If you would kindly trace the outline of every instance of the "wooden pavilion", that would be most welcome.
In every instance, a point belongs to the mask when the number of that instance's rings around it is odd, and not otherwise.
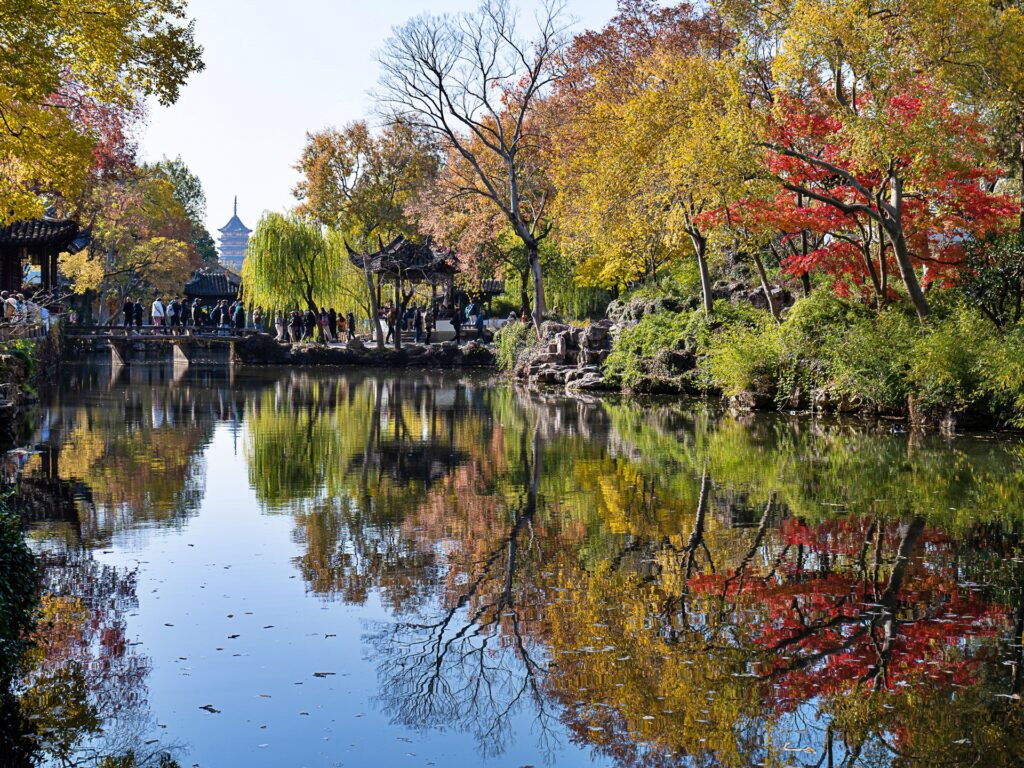
[[[0,289],[14,292],[22,290],[26,263],[40,265],[41,290],[53,290],[58,285],[58,274],[57,257],[62,252],[77,253],[89,244],[91,236],[88,230],[82,230],[74,220],[45,217],[37,219],[22,220],[0,229]]]
[[[434,300],[436,300],[438,285],[445,285],[451,295],[455,275],[458,271],[457,262],[453,252],[435,246],[430,238],[421,243],[415,243],[400,235],[386,246],[381,241],[379,250],[372,254],[359,254],[346,244],[351,263],[358,268],[367,271],[378,278],[378,304],[382,303],[380,293],[381,282],[393,282],[395,293],[395,305],[404,307],[412,295],[412,289],[417,285],[427,283],[431,285]],[[405,290],[407,284],[410,290]]]

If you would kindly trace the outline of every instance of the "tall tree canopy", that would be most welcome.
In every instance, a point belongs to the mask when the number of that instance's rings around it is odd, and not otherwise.
[[[548,2],[537,18],[538,26],[533,40],[524,39],[518,28],[517,16],[507,0],[484,0],[475,12],[452,16],[423,15],[394,30],[379,57],[383,73],[378,94],[380,108],[389,116],[431,134],[465,161],[467,173],[458,191],[480,197],[499,210],[527,250],[533,282],[535,323],[539,326],[546,312],[539,243],[549,234],[548,189],[536,181],[545,168],[544,147],[548,137],[534,119],[538,104],[556,78],[565,41],[561,2]]]
[[[90,170],[122,161],[131,154],[130,127],[139,115],[143,98],[154,95],[161,104],[174,103],[187,76],[202,69],[201,48],[195,43],[192,23],[186,20],[184,0],[4,0],[0,16],[0,224],[41,214],[46,206],[44,196],[77,197]]]

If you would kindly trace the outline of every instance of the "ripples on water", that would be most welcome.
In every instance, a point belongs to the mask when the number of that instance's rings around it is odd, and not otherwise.
[[[1024,446],[1009,435],[939,440],[880,428],[780,418],[736,419],[684,402],[583,402],[517,391],[497,381],[452,375],[139,369],[76,368],[40,408],[34,448],[8,457],[8,472],[22,476],[17,494],[31,505],[28,535],[45,571],[39,628],[17,704],[4,710],[0,727],[25,735],[9,763],[100,766],[567,765],[720,766],[1007,766],[1023,764],[1022,688]]]

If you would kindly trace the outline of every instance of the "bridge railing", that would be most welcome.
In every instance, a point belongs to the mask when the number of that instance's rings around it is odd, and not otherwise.
[[[14,323],[0,323],[0,343],[23,339],[42,339],[47,337],[51,324],[45,324],[42,322],[34,322],[24,323],[16,322]]]
[[[127,326],[115,324],[107,325],[64,325],[64,331],[68,337],[87,339],[91,338],[104,339],[114,338],[135,339],[229,338],[242,338],[266,333],[252,328],[239,329],[235,328],[219,328],[208,326],[165,327],[161,326]]]

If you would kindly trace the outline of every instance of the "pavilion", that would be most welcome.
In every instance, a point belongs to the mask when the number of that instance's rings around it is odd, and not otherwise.
[[[42,218],[18,221],[0,230],[0,289],[12,292],[21,291],[23,286],[25,263],[38,264],[40,268],[40,284],[42,290],[53,290],[58,285],[58,255],[63,252],[77,253],[87,246],[91,239],[90,230],[82,230],[76,221],[46,216]]]
[[[438,284],[447,285],[447,293],[451,296],[455,273],[459,270],[453,252],[436,247],[430,238],[421,243],[415,243],[402,236],[398,237],[386,246],[381,241],[379,250],[372,254],[359,254],[346,245],[351,263],[361,270],[366,270],[378,277],[378,292],[381,280],[393,282],[395,289],[395,305],[402,305],[403,285],[407,283],[411,286],[428,282],[432,288],[433,299],[436,300]]]
[[[238,297],[241,284],[241,277],[227,268],[197,270],[189,281],[185,283],[184,292],[187,299],[191,301],[197,298],[207,305],[215,304],[221,300],[232,302]]]

